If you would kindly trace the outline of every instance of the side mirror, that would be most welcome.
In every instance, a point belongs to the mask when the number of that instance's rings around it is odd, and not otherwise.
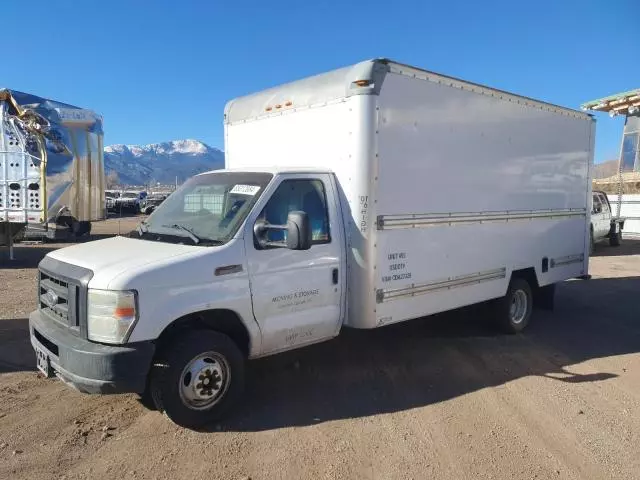
[[[254,227],[254,232],[259,248],[287,248],[291,250],[307,250],[311,248],[312,242],[312,233],[309,218],[307,213],[302,211],[293,211],[288,214],[287,225],[271,225],[263,221],[258,221]],[[282,242],[270,242],[266,237],[267,231],[286,231],[286,241]]]
[[[293,211],[288,214],[287,223],[287,248],[294,250],[307,250],[311,248],[312,242],[312,233],[309,218],[307,213],[303,211]]]

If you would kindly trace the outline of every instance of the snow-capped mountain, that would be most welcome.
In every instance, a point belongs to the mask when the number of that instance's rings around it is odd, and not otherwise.
[[[220,150],[209,146],[197,140],[187,139],[140,146],[136,145],[113,145],[105,147],[104,151],[105,169],[107,175],[111,172],[116,171],[120,183],[124,184],[139,185],[158,182],[172,184],[178,176],[178,181],[182,182],[195,174],[210,170],[224,168],[224,153]]]

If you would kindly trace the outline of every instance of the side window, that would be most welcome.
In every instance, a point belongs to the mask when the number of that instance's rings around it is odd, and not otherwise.
[[[321,180],[301,179],[299,180],[286,180],[281,183],[261,213],[259,218],[273,225],[285,225],[289,212],[299,210],[305,211],[308,215],[311,224],[313,244],[322,244],[331,242],[325,188]],[[268,231],[268,241],[279,242],[286,240],[286,231]]]
[[[592,198],[593,198],[592,203],[593,201],[592,209],[592,213],[600,213],[602,210],[602,206],[598,195],[594,194]]]
[[[601,194],[599,194],[602,207],[602,211],[605,213],[609,213],[609,205],[607,199]]]

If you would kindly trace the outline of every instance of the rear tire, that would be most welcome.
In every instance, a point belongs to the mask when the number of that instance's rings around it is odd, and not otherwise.
[[[610,246],[615,247],[616,247],[620,246],[621,242],[622,233],[618,230],[616,230],[614,234],[609,238],[609,242]]]
[[[218,332],[205,330],[187,332],[161,353],[160,366],[154,366],[149,379],[151,393],[156,408],[164,413],[176,424],[186,428],[200,428],[221,418],[240,399],[244,386],[244,357],[240,350],[228,336]]]
[[[546,286],[538,288],[535,294],[535,301],[534,305],[544,310],[553,311],[555,306],[555,296],[556,284],[551,284]]]
[[[503,331],[510,334],[522,332],[529,323],[532,312],[533,302],[533,296],[531,287],[525,279],[517,277],[513,277],[511,281],[506,295],[497,302],[496,309],[497,319]]]

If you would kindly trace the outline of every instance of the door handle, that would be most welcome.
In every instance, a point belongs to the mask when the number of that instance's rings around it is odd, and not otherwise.
[[[334,285],[338,284],[339,278],[339,273],[338,268],[334,268],[332,271],[332,281]]]

